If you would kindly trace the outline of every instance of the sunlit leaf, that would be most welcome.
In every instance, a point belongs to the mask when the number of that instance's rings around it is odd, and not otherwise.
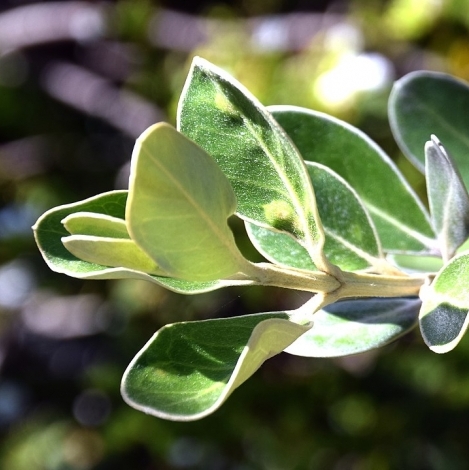
[[[426,71],[420,71],[411,73],[396,81],[389,99],[389,117],[391,128],[395,138],[404,154],[423,172],[425,159],[424,148],[426,142],[431,134],[437,135],[456,162],[465,184],[469,185],[469,87],[466,83],[446,74]]]
[[[167,275],[158,266],[133,240],[85,235],[72,235],[67,237],[62,237],[62,242],[67,250],[82,260],[111,267],[120,267],[143,272],[149,274]]]
[[[122,383],[122,393],[125,400],[132,406],[144,412],[166,419],[185,421],[199,419],[215,411],[239,385],[245,381],[269,358],[279,353],[310,328],[310,325],[302,325],[291,321],[291,312],[275,312],[230,318],[180,323],[165,326],[157,332],[131,362],[124,375]]]
[[[451,157],[436,137],[432,135],[432,140],[426,143],[425,147],[426,163],[426,177],[428,197],[433,225],[439,241],[443,259],[448,260],[453,256],[458,247],[464,243],[469,236],[469,196],[459,173]]]
[[[324,252],[330,261],[344,270],[355,270],[364,269],[382,262],[382,256],[374,227],[367,213],[355,192],[348,183],[328,168],[313,162],[307,162],[307,168],[314,186],[318,208],[326,237]],[[246,223],[248,235],[256,248],[268,259],[273,262],[304,269],[315,269],[309,258],[305,249],[290,236],[248,223]]]
[[[147,280],[163,286],[174,291],[187,294],[194,294],[214,290],[225,286],[250,284],[250,281],[236,280],[220,280],[205,282],[194,282],[152,275],[139,271],[118,267],[111,267],[88,262],[78,258],[66,249],[61,240],[70,234],[61,222],[73,213],[95,213],[99,219],[102,215],[124,220],[127,197],[127,191],[112,191],[81,201],[56,207],[48,211],[39,218],[33,228],[36,241],[41,253],[49,267],[54,271],[68,275],[72,277],[83,279],[118,279],[129,278]]]
[[[267,108],[286,131],[297,147],[305,160],[317,162],[327,166],[347,181],[354,189],[368,210],[377,230],[384,252],[435,252],[437,248],[428,214],[409,185],[394,164],[381,148],[362,132],[348,124],[325,114],[293,106],[275,106]]]
[[[111,267],[121,267],[139,271],[150,274],[167,275],[157,265],[129,236],[126,225],[125,220],[107,215],[89,212],[79,212],[68,215],[62,222],[71,236],[62,237],[62,243],[69,251],[79,259],[93,263]]]
[[[243,270],[247,263],[239,251],[227,222],[228,217],[236,210],[236,199],[229,182],[212,158],[198,146],[166,123],[159,123],[149,128],[138,138],[134,148],[129,185],[129,198],[126,210],[126,223],[132,239],[170,276],[191,281],[208,281],[229,277]]]
[[[284,350],[291,354],[310,357],[337,357],[360,353],[383,346],[405,334],[417,325],[420,300],[416,299],[372,299],[345,301],[330,305],[314,314],[314,327]]]
[[[315,263],[323,263],[322,250],[324,238],[316,207],[314,193],[302,159],[288,137],[266,109],[239,83],[223,71],[203,59],[195,58],[181,97],[178,110],[178,128],[202,147],[216,160],[230,181],[238,199],[237,214],[245,220],[267,227],[271,227],[291,234],[303,244]]]
[[[125,238],[130,239],[125,221],[125,220],[116,217],[112,217],[107,215],[90,212],[76,212],[78,213],[73,213],[66,217],[62,222],[69,233],[73,235],[90,235],[100,237]]]
[[[423,290],[421,295],[423,302],[420,314],[420,326],[423,338],[432,351],[439,353],[445,353],[453,349],[462,338],[469,324],[469,291],[467,287],[469,283],[469,254],[464,253],[454,258],[446,265],[442,269],[435,278],[430,286]]]

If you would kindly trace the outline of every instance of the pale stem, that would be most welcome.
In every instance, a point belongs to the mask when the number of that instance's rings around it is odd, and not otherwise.
[[[305,324],[305,322],[309,323],[314,322],[314,314],[325,306],[331,303],[329,294],[319,293],[312,297],[304,304],[299,308],[292,312],[291,319],[299,324]]]
[[[339,299],[355,297],[391,297],[418,296],[421,288],[426,282],[427,276],[388,276],[372,274],[361,274],[350,272],[343,272],[343,283],[337,293]]]
[[[391,297],[418,296],[420,289],[427,280],[427,276],[380,275],[376,274],[358,273],[342,271],[338,268],[340,273],[338,277],[322,272],[310,271],[280,266],[268,263],[250,263],[249,271],[245,273],[256,283],[267,286],[273,286],[316,293],[326,294],[323,301],[327,304],[340,299],[358,297]]]
[[[279,287],[316,293],[327,293],[340,288],[341,284],[336,278],[328,274],[321,272],[303,270],[279,266],[269,263],[251,263],[249,272],[244,273],[249,276],[256,282],[262,285]]]

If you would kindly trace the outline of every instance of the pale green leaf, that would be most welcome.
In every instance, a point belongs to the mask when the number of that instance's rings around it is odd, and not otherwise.
[[[442,254],[444,260],[449,260],[469,236],[469,196],[459,173],[451,157],[437,138],[433,135],[431,140],[425,144],[427,190],[431,215],[434,229],[438,237]]]
[[[396,81],[392,90],[389,100],[389,118],[392,131],[396,140],[404,154],[423,172],[425,159],[424,148],[426,142],[431,134],[437,135],[454,159],[466,185],[469,185],[469,87],[467,83],[445,74],[426,71],[420,71],[411,73]]]
[[[248,263],[239,251],[227,222],[228,217],[236,210],[236,199],[229,182],[212,158],[202,149],[166,123],[159,123],[149,128],[138,138],[133,152],[129,188],[129,198],[126,209],[126,222],[131,237],[169,276],[192,281],[208,281],[229,277],[243,270]]]
[[[394,264],[404,271],[410,273],[436,273],[442,268],[443,264],[442,257],[417,255],[409,255],[398,254],[394,255],[390,255],[389,260]]]
[[[307,161],[307,168],[315,189],[317,204],[326,237],[324,252],[330,261],[342,269],[351,271],[381,266],[384,260],[373,224],[366,210],[355,192],[345,180],[323,165]],[[272,231],[250,223],[246,223],[248,234],[256,249],[268,259],[273,262],[303,269],[315,269],[305,249],[291,237],[283,233]]]
[[[120,267],[143,272],[149,274],[153,274],[167,276],[147,254],[137,246],[133,240],[85,235],[73,235],[62,238],[62,242],[66,249],[78,258],[91,263],[112,267]]]
[[[116,217],[112,217],[107,215],[90,212],[80,212],[76,213],[73,213],[66,217],[62,222],[69,233],[73,235],[91,235],[99,237],[125,238],[129,239],[130,237],[128,233],[126,224],[124,220]]]
[[[202,147],[214,158],[230,181],[238,199],[237,215],[248,221],[289,233],[303,244],[316,265],[324,263],[322,252],[324,237],[316,207],[314,193],[301,156],[284,131],[255,97],[231,76],[203,59],[195,58],[179,103],[178,114],[178,129]]]
[[[469,324],[469,291],[467,287],[469,283],[469,253],[463,253],[452,259],[437,275],[430,286],[424,289],[421,294],[423,302],[420,314],[420,327],[424,340],[431,350],[438,353],[445,353],[453,349],[461,340]]]
[[[62,242],[62,238],[70,234],[61,222],[73,213],[96,213],[98,217],[105,216],[124,220],[127,197],[127,191],[113,191],[95,196],[75,203],[59,206],[49,210],[40,217],[33,228],[36,241],[39,249],[47,264],[53,271],[65,274],[80,279],[116,279],[129,278],[147,280],[163,286],[173,291],[188,294],[194,294],[213,290],[230,285],[242,285],[251,284],[251,281],[241,280],[220,280],[204,282],[194,282],[166,277],[150,275],[143,272],[120,267],[114,268],[85,261],[76,257],[65,248]]]
[[[380,147],[361,131],[342,121],[322,113],[292,106],[274,106],[268,108],[296,145],[305,160],[313,161],[325,165],[343,178],[352,186],[367,209],[376,227],[384,252],[437,252],[437,246],[427,212],[395,165]]]
[[[291,321],[291,312],[275,312],[230,318],[180,323],[165,326],[157,332],[131,362],[124,375],[122,383],[122,394],[126,402],[137,409],[161,418],[179,421],[186,421],[200,419],[215,411],[241,383],[245,381],[269,358],[279,353],[310,328],[310,324],[302,325]]]
[[[417,325],[420,299],[376,299],[371,299],[344,301],[333,304],[314,314],[314,327],[289,346],[285,351],[291,354],[309,357],[338,357],[365,352],[385,345],[410,331]]]

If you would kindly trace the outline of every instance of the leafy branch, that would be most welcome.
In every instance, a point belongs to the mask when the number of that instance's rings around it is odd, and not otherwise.
[[[425,72],[410,75],[397,82],[390,96],[389,111],[392,130],[404,154],[426,172],[429,210],[424,206],[390,158],[368,137],[350,125],[319,112],[291,106],[265,107],[231,76],[203,59],[195,58],[179,102],[177,129],[161,122],[147,129],[137,140],[132,157],[129,191],[113,191],[47,211],[35,224],[33,233],[45,260],[52,270],[82,279],[132,278],[150,281],[179,293],[194,294],[234,285],[265,285],[310,292],[312,296],[300,309],[168,325],[157,332],[131,362],[121,382],[124,399],[135,408],[165,419],[190,420],[201,418],[214,411],[269,358],[281,352],[311,357],[336,357],[367,351],[387,344],[419,325],[425,341],[434,352],[446,352],[457,346],[469,324],[469,296],[465,287],[469,278],[469,256],[463,247],[469,236],[468,165],[469,87],[449,76]],[[244,221],[248,238],[266,261],[254,264],[242,254],[227,220],[235,215]]]

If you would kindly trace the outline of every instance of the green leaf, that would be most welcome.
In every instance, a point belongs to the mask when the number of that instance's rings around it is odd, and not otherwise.
[[[126,222],[131,237],[169,276],[192,281],[208,281],[229,277],[245,269],[248,263],[239,251],[227,222],[228,217],[236,210],[236,199],[229,182],[212,158],[202,149],[166,123],[159,123],[146,130],[137,140],[133,153],[129,186],[129,198],[126,209]]]
[[[248,236],[255,248],[269,261],[276,264],[307,270],[314,271],[316,268],[305,248],[296,240],[291,236],[285,233],[274,231],[246,221],[245,223]]]
[[[420,328],[424,340],[431,350],[438,353],[445,353],[453,349],[462,338],[469,324],[469,292],[467,288],[469,281],[469,253],[464,253],[452,259],[438,274],[430,286],[422,291],[421,295],[423,302],[420,314]]]
[[[343,269],[352,271],[366,268],[380,264],[383,258],[375,229],[369,216],[356,193],[346,181],[327,167],[317,163],[307,162],[307,167],[315,189],[319,213],[323,222],[326,237],[325,252],[331,261]]]
[[[425,144],[426,166],[426,173],[427,189],[431,215],[435,232],[437,233],[441,251],[444,260],[448,261],[469,236],[469,196],[459,173],[451,157],[436,137],[432,136],[431,140]]]
[[[393,134],[403,153],[423,172],[424,168],[424,147],[426,142],[431,134],[437,135],[455,160],[467,187],[469,180],[469,88],[466,83],[446,74],[424,71],[409,73],[395,83],[389,99],[389,119]]]
[[[178,110],[178,128],[202,147],[214,158],[230,181],[238,199],[237,214],[245,220],[267,227],[271,227],[291,234],[303,244],[316,265],[326,263],[322,255],[324,236],[316,207],[314,193],[301,156],[286,134],[269,113],[243,86],[223,71],[203,59],[195,58],[181,97]]]
[[[141,248],[137,246],[133,240],[107,237],[99,237],[87,235],[73,235],[62,238],[62,242],[67,250],[80,259],[91,263],[100,264],[105,266],[126,268],[143,272],[150,274],[167,275]]]
[[[356,193],[347,182],[325,166],[311,162],[307,162],[307,168],[315,189],[317,204],[326,237],[324,252],[330,261],[342,269],[351,271],[365,269],[371,266],[378,267],[383,261],[381,251],[374,226],[367,212],[363,206]],[[303,269],[315,270],[315,266],[311,262],[305,249],[290,236],[248,223],[246,223],[248,235],[259,252],[272,262]]]
[[[389,258],[391,262],[406,272],[413,273],[436,273],[442,268],[443,264],[441,257],[432,256],[412,255],[405,255],[397,254],[395,255],[390,255]]]
[[[62,239],[70,234],[61,222],[73,213],[96,213],[98,218],[105,216],[124,220],[128,191],[110,191],[75,203],[63,205],[49,210],[40,217],[33,228],[36,242],[46,263],[53,271],[65,274],[80,279],[113,279],[132,278],[150,281],[176,292],[187,294],[194,294],[213,290],[230,285],[242,285],[251,284],[251,281],[239,280],[221,280],[206,282],[193,282],[165,277],[150,275],[146,273],[120,267],[116,268],[89,262],[79,259],[67,250],[62,243]]]
[[[300,325],[291,320],[293,312],[275,312],[230,318],[180,323],[165,326],[157,332],[131,362],[124,375],[122,383],[122,394],[126,402],[137,409],[161,418],[180,421],[196,420],[206,416],[216,410],[240,384],[245,381],[261,366],[264,361],[280,352],[309,329],[310,325]]]
[[[130,237],[128,233],[126,224],[124,220],[116,217],[112,217],[107,215],[90,212],[79,212],[71,214],[65,218],[62,222],[69,233],[73,235],[91,235],[99,237],[108,237],[129,239]]]
[[[348,124],[325,114],[293,106],[274,106],[268,108],[293,141],[305,159],[325,165],[342,177],[352,186],[368,210],[377,230],[384,252],[437,252],[437,247],[427,212],[409,185],[391,160],[378,145],[362,132]]]
[[[79,212],[68,215],[62,222],[65,227],[72,235],[67,237],[62,237],[62,242],[66,249],[79,259],[93,263],[111,267],[121,267],[153,274],[167,276],[147,254],[131,240],[127,230],[125,220],[115,217],[89,212]]]
[[[343,301],[329,306],[325,309],[319,311],[314,314],[314,327],[286,348],[285,352],[296,355],[310,357],[338,357],[365,352],[385,345],[410,331],[417,325],[420,300],[416,299],[378,299],[374,299]]]

